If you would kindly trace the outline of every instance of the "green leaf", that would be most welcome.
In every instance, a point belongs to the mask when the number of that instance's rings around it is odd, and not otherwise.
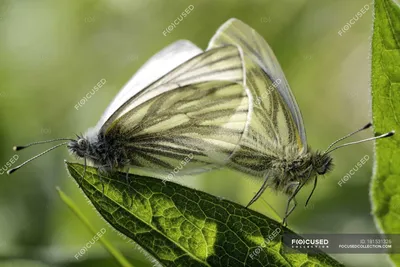
[[[390,138],[383,139],[376,142],[375,147],[375,173],[371,187],[371,198],[373,205],[373,213],[378,226],[384,233],[400,233],[400,158],[400,54],[400,8],[398,3],[393,0],[377,0],[375,3],[375,13],[374,28],[372,46],[372,99],[373,121],[376,133],[384,133],[395,129],[396,134]],[[391,259],[400,266],[400,255],[392,254]]]
[[[111,175],[99,175],[97,169],[88,167],[83,179],[84,167],[79,164],[67,163],[68,170],[97,210],[112,226],[142,247],[164,266],[183,267],[214,266],[343,266],[325,254],[312,255],[302,254],[283,254],[280,234],[274,238],[264,246],[264,242],[273,232],[278,233],[277,229],[291,233],[287,228],[283,229],[281,224],[256,212],[229,201],[220,199],[214,196],[170,182],[163,183],[160,179],[129,174],[127,178],[125,173],[115,173]],[[258,249],[259,253],[251,259],[249,255]],[[265,247],[257,248],[261,245]]]

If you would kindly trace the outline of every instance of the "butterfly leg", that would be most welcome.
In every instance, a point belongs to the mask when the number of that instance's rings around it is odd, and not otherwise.
[[[311,195],[312,196],[317,185],[317,177],[315,177],[314,184],[313,188],[305,204],[305,206],[306,208],[309,201],[311,199]]]
[[[292,199],[294,203],[293,207],[286,213],[282,223],[285,227],[287,224],[287,219],[289,216],[294,210],[297,206],[297,201],[295,197],[292,198],[294,199]],[[291,201],[288,201],[288,205],[290,202]],[[288,209],[288,206],[287,207]]]
[[[286,187],[288,188],[296,186],[296,188],[291,195],[288,200],[285,213],[282,224],[285,226],[287,225],[287,219],[288,217],[293,211],[296,207],[297,205],[297,201],[295,198],[295,197],[299,191],[300,187],[301,189],[301,184],[298,182],[292,182]],[[290,203],[292,202],[293,199],[294,205],[289,211],[289,209]]]
[[[297,194],[301,189],[307,182],[310,178],[312,173],[313,168],[310,168],[309,172],[306,179],[301,183],[299,182],[293,182],[288,184],[285,191],[290,193],[292,191],[290,190],[286,190],[289,189],[291,187],[296,185],[296,188],[291,195],[288,200],[285,216],[283,220],[283,225],[285,225],[287,218],[291,213],[297,205],[297,201],[294,199]],[[293,199],[295,203],[295,204],[293,208],[288,212],[288,210],[290,203],[292,200]]]
[[[251,200],[247,205],[246,208],[247,208],[251,205],[261,196],[268,186],[267,183],[269,176],[269,174],[267,173],[264,178],[264,181],[261,187],[254,197]]]

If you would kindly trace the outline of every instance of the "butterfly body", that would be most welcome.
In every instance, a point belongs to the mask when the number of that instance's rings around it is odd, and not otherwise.
[[[129,165],[129,159],[127,155],[130,154],[128,150],[124,145],[124,141],[119,138],[118,139],[108,138],[105,136],[100,134],[94,137],[78,137],[78,140],[70,141],[67,146],[70,152],[74,155],[80,158],[85,158],[100,170],[105,171],[117,170],[125,168]]]
[[[311,152],[309,151],[301,153],[296,153],[296,147],[288,147],[282,151],[287,152],[283,155],[278,155],[278,157],[271,159],[268,169],[268,186],[275,191],[282,192],[288,195],[292,195],[296,187],[293,185],[303,184],[307,184],[311,181],[310,177],[314,177],[318,175],[322,175],[328,172],[332,169],[332,158],[328,155],[321,154],[320,152]]]

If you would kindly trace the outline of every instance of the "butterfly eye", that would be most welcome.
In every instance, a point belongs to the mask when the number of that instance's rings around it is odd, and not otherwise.
[[[316,170],[318,174],[322,175],[326,173],[331,170],[332,164],[332,158],[330,157],[325,156],[325,158],[321,161],[319,165],[320,165]]]
[[[82,139],[79,139],[77,143],[78,143],[78,145],[81,149],[85,149],[86,147],[86,140]]]

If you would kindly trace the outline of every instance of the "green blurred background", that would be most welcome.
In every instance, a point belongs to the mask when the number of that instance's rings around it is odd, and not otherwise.
[[[94,126],[108,104],[123,85],[148,58],[165,46],[179,39],[188,39],[204,49],[217,28],[230,17],[239,18],[257,30],[271,45],[284,71],[303,114],[310,145],[315,149],[324,149],[334,140],[370,121],[370,46],[372,31],[372,8],[341,36],[337,33],[364,6],[370,4],[371,0],[287,0],[283,1],[251,0],[233,1],[197,0],[193,1],[65,0],[0,0],[0,168],[16,153],[11,150],[13,145],[60,137],[71,137]],[[67,174],[63,159],[76,160],[69,156],[67,150],[61,148],[35,161],[11,176],[0,174],[0,266],[118,266],[98,242],[78,261],[73,257],[93,236],[58,197],[55,187],[59,186],[78,203],[96,229],[107,228],[105,236],[138,266],[153,266],[150,260],[134,245],[125,241],[102,220]],[[311,186],[302,191],[298,207],[289,219],[289,224],[297,233],[376,233],[368,192],[373,166],[373,145],[369,143],[342,149],[334,153],[335,167],[333,172],[320,181],[309,207],[303,207]],[[225,170],[221,170],[195,177],[180,179],[182,183],[245,205],[258,188],[241,174]],[[348,266],[389,266],[386,255],[331,255]],[[286,198],[267,191],[263,196],[282,216],[286,203]],[[365,155],[371,157],[366,165],[340,187],[337,182]],[[102,78],[108,82],[78,111],[74,107],[93,87]],[[162,32],[191,4],[195,8],[172,32],[164,36]],[[48,147],[42,146],[19,152],[19,163]],[[251,207],[262,213],[266,212],[265,203],[261,200]],[[360,134],[358,138],[371,136],[371,131]]]

